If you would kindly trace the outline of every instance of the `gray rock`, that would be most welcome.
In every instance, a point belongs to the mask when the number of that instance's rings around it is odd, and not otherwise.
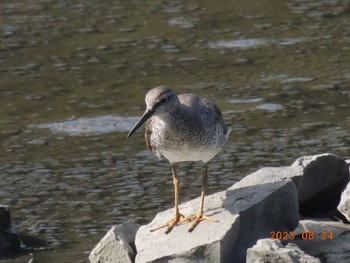
[[[319,259],[306,254],[305,252],[300,249],[297,245],[293,244],[289,244],[286,246],[282,245],[281,241],[277,240],[265,239],[257,240],[257,244],[247,250],[247,256],[246,263],[272,263],[270,262],[279,263],[291,263],[289,262],[298,263],[322,263]]]
[[[332,84],[319,84],[321,85],[316,85],[311,87],[310,89],[312,90],[323,91],[334,89],[336,88],[336,85]]]
[[[7,230],[11,228],[11,220],[10,209],[9,207],[4,205],[0,205],[0,231],[2,231]]]
[[[348,221],[350,221],[350,184],[349,182],[346,188],[341,195],[341,199],[339,204],[338,207],[339,212],[340,212],[345,216]]]
[[[297,245],[308,254],[321,259],[322,262],[329,263],[336,263],[349,262],[350,256],[350,225],[339,222],[330,221],[308,220],[301,220],[299,226],[295,231],[295,235],[300,234],[301,238],[289,241]]]
[[[298,158],[290,167],[264,168],[247,176],[227,190],[206,197],[205,204],[205,214],[218,220],[218,223],[205,221],[201,222],[191,234],[187,231],[191,223],[183,224],[174,228],[169,234],[165,234],[165,229],[152,232],[150,230],[170,220],[173,216],[173,209],[159,213],[149,225],[143,226],[136,232],[138,226],[131,231],[124,227],[120,226],[111,229],[90,255],[91,262],[133,262],[135,251],[132,246],[134,239],[137,250],[136,263],[157,262],[187,263],[192,262],[246,262],[247,255],[247,262],[320,262],[316,257],[320,258],[322,262],[346,262],[350,255],[348,245],[350,241],[350,227],[341,223],[302,221],[295,233],[298,237],[285,246],[278,241],[261,241],[251,248],[259,239],[270,237],[270,232],[285,231],[294,231],[299,221],[299,211],[303,216],[308,214],[314,215],[331,212],[337,208],[341,193],[349,181],[349,163],[332,154],[323,154]],[[186,216],[196,214],[199,206],[199,198],[180,205],[180,211]],[[346,190],[343,194],[345,201],[350,196]]]
[[[133,222],[126,222],[116,226],[113,226],[96,246],[90,254],[89,258],[91,263],[130,263],[134,262],[136,252],[134,248],[135,235],[140,226]]]
[[[263,184],[267,183],[284,181],[288,181],[292,180],[295,184],[298,190],[299,185],[301,184],[297,182],[302,180],[302,170],[294,167],[264,167],[253,173],[248,175],[232,186],[231,189],[235,189],[240,188]]]
[[[247,248],[253,246],[258,239],[268,237],[271,231],[291,231],[298,225],[298,211],[297,192],[294,184],[290,181],[269,183],[240,188],[234,188],[205,197],[205,215],[218,219],[219,223],[202,221],[192,233],[187,232],[190,224],[183,224],[174,228],[169,234],[164,234],[165,230],[150,232],[150,230],[170,220],[174,214],[172,209],[159,213],[149,225],[142,226],[137,233],[135,242],[137,250],[136,262],[209,262],[245,262]],[[196,213],[199,206],[199,198],[180,205],[180,212],[188,216]]]
[[[320,213],[328,213],[336,210],[340,200],[340,196],[350,179],[349,170],[348,166],[344,160],[332,154],[320,154],[322,155],[308,156],[298,158],[291,166],[303,170],[303,176],[299,186],[299,188],[297,185],[300,204],[300,214],[307,216],[316,215]]]
[[[0,256],[3,257],[9,257],[14,254],[18,252],[20,248],[20,240],[17,233],[13,227],[11,225],[11,218],[10,209],[9,207],[4,205],[0,205]]]
[[[338,206],[338,210],[345,216],[348,221],[350,221],[350,183],[348,183],[347,187],[346,187],[341,196],[341,198],[340,202]],[[345,161],[349,166],[349,174],[350,172],[350,159],[349,159]]]
[[[28,141],[28,144],[37,145],[41,146],[42,145],[46,145],[47,143],[47,141],[43,139],[38,138]]]
[[[233,186],[236,187],[243,187],[271,182],[290,180],[294,182],[297,188],[300,207],[300,214],[306,216],[311,216],[329,213],[335,211],[339,202],[341,193],[346,186],[350,179],[348,166],[345,161],[335,155],[326,153],[320,155],[300,157],[289,167],[267,168],[263,168],[247,176]]]

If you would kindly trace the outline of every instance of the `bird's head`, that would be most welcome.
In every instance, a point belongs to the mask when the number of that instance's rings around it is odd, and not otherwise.
[[[154,88],[147,93],[145,100],[147,106],[146,110],[139,120],[135,125],[130,131],[127,136],[127,139],[145,122],[154,115],[159,115],[169,113],[176,111],[179,103],[179,100],[177,96],[169,87],[165,86],[160,86],[155,88]]]

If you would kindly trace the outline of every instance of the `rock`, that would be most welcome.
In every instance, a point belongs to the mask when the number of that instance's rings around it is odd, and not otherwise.
[[[331,90],[336,88],[336,85],[332,84],[319,84],[321,85],[316,85],[311,87],[310,89],[313,90],[322,91]]]
[[[318,258],[323,262],[332,263],[349,262],[350,254],[350,225],[339,222],[330,221],[308,220],[301,220],[299,225],[295,232],[296,236],[299,232],[299,239],[295,239],[291,242],[297,245],[308,254]]]
[[[135,242],[137,250],[136,262],[236,262],[245,262],[247,248],[253,246],[258,239],[268,237],[271,231],[291,231],[298,225],[298,209],[297,192],[294,184],[290,180],[283,182],[274,182],[241,188],[233,188],[205,197],[205,214],[219,221],[218,223],[205,221],[201,222],[192,233],[187,232],[190,224],[183,224],[174,228],[169,234],[164,234],[165,230],[150,232],[150,230],[170,220],[173,216],[173,208],[158,214],[150,224],[141,227],[137,233]],[[180,205],[180,212],[186,215],[196,214],[199,206],[199,198]]]
[[[346,262],[350,255],[348,245],[350,241],[350,226],[338,222],[312,221],[303,220],[299,227],[295,230],[299,220],[299,214],[306,216],[314,216],[332,213],[338,206],[341,193],[348,183],[350,178],[349,163],[332,154],[323,154],[298,158],[290,167],[264,168],[247,176],[227,190],[205,197],[205,214],[219,221],[215,222],[202,221],[192,233],[188,233],[189,223],[176,226],[169,234],[165,234],[165,229],[152,232],[150,230],[170,220],[173,216],[173,209],[159,213],[150,224],[141,227],[134,236],[137,228],[130,232],[131,238],[124,238],[130,231],[120,226],[109,231],[90,255],[91,262],[132,262],[136,250],[130,245],[134,239],[137,251],[135,262],[186,262],[247,262],[272,262],[328,262]],[[252,247],[259,239],[272,237],[270,233],[279,231],[295,232],[295,239],[289,240],[289,244],[285,246],[278,240],[267,240],[259,241],[256,246]],[[196,214],[199,206],[199,198],[180,205],[180,212],[187,216]],[[345,208],[338,208],[345,214],[349,210],[347,202]],[[348,187],[343,194],[345,201],[349,196]]]
[[[248,175],[232,186],[231,188],[239,188],[248,187],[256,185],[259,185],[267,183],[292,180],[295,184],[298,190],[299,184],[295,182],[297,182],[298,177],[302,177],[302,170],[290,167],[264,167],[253,173]]]
[[[340,202],[337,208],[338,208],[339,212],[344,216],[349,223],[350,221],[350,184],[349,182],[347,186],[345,189],[342,193]],[[345,160],[349,167],[349,175],[350,173],[350,159],[346,160]]]
[[[297,246],[294,244],[289,244],[285,246],[282,245],[281,241],[277,240],[265,239],[257,240],[257,244],[247,250],[247,256],[246,263],[266,263],[270,262],[287,263],[293,262],[294,263],[321,263],[320,259],[308,255]]]
[[[11,221],[10,208],[8,206],[0,205],[0,231],[5,231],[11,228]]]
[[[350,184],[349,182],[346,188],[341,195],[341,199],[339,204],[338,207],[339,212],[343,214],[347,220],[348,221],[350,221]]]
[[[11,225],[11,220],[10,209],[9,207],[4,205],[0,205],[0,257],[9,257],[14,254],[18,252],[20,248],[20,240],[17,233],[13,227]]]
[[[336,210],[340,200],[341,193],[346,186],[350,179],[348,166],[344,160],[332,154],[328,154],[300,157],[289,167],[267,168],[263,168],[247,176],[237,183],[235,187],[243,187],[271,182],[291,180],[295,183],[298,193],[300,209],[299,213],[304,216],[312,216],[331,213]]]
[[[332,154],[320,154],[322,155],[308,156],[299,158],[291,165],[294,167],[303,169],[303,175],[301,183],[299,187],[297,185],[300,204],[300,214],[304,216],[313,216],[321,214],[330,213],[337,210],[337,207],[340,201],[340,196],[350,179],[349,170],[348,166],[344,160]]]
[[[134,262],[136,251],[134,247],[135,235],[140,226],[133,222],[126,222],[116,226],[113,226],[96,246],[90,254],[89,257],[91,263],[130,263]]]
[[[37,138],[35,139],[34,139],[30,141],[28,141],[28,144],[36,145],[40,146],[42,145],[46,145],[47,143],[47,141],[43,139]]]

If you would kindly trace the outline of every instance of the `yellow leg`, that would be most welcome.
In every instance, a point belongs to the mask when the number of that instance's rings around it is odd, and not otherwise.
[[[208,171],[208,163],[205,163],[204,172],[202,180],[202,189],[201,196],[200,207],[199,211],[197,215],[191,216],[187,218],[185,218],[185,221],[193,221],[192,225],[188,231],[191,232],[192,232],[199,223],[201,221],[206,220],[214,222],[218,222],[218,221],[209,217],[204,215],[203,213],[204,207],[204,200],[206,192],[207,183]]]
[[[173,219],[166,223],[156,228],[151,230],[151,232],[167,227],[167,229],[165,233],[167,234],[172,230],[174,226],[181,224],[184,222],[188,221],[179,211],[179,207],[178,209],[179,203],[179,179],[176,173],[176,168],[175,164],[170,164],[171,166],[173,177],[173,182],[175,190],[175,215]]]

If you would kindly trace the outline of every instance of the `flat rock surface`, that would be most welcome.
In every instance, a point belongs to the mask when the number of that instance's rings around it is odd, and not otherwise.
[[[193,232],[189,233],[188,230],[191,225],[189,223],[176,226],[169,234],[165,234],[165,228],[151,233],[150,230],[163,224],[172,219],[175,210],[171,209],[164,212],[158,213],[154,220],[148,225],[142,226],[136,236],[136,246],[138,253],[136,258],[136,262],[151,262],[157,259],[165,260],[170,256],[175,257],[187,252],[196,250],[197,247],[212,243],[219,242],[232,227],[236,223],[237,230],[239,226],[239,215],[232,212],[222,206],[227,197],[225,191],[206,197],[205,204],[205,214],[219,221],[215,222],[204,221],[199,224]],[[192,215],[196,214],[199,206],[199,198],[180,205],[180,212],[186,216]],[[220,258],[220,255],[211,255],[213,260]],[[195,252],[193,254],[193,261],[196,257]],[[239,231],[232,231],[237,235]],[[187,257],[186,261],[192,259]],[[179,262],[186,259],[179,259]]]
[[[236,262],[244,262],[246,249],[254,244],[258,238],[268,237],[270,231],[281,229],[294,229],[298,223],[296,190],[293,182],[278,182],[236,189],[231,189],[205,197],[205,214],[219,221],[215,222],[202,221],[192,233],[187,232],[191,223],[183,224],[174,228],[169,234],[165,234],[165,229],[152,232],[150,230],[170,220],[173,216],[173,209],[159,213],[150,224],[140,228],[136,236],[136,245],[137,251],[136,262],[229,262],[234,258]],[[196,214],[199,206],[199,198],[180,205],[180,212],[186,216]]]

